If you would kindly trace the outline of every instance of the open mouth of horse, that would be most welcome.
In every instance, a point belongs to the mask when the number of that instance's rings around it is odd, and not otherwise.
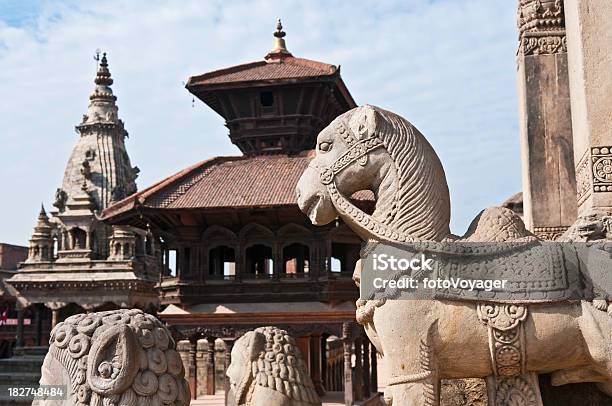
[[[308,199],[304,204],[304,212],[308,214],[308,216],[312,219],[315,217],[318,210],[322,204],[324,199],[322,195],[318,193]]]

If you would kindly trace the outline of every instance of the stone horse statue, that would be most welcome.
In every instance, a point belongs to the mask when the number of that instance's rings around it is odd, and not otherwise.
[[[585,301],[503,303],[451,300],[360,300],[357,304],[357,319],[364,327],[369,338],[386,360],[391,373],[384,399],[392,405],[439,405],[440,379],[471,378],[486,378],[489,405],[542,405],[537,378],[539,373],[552,373],[552,385],[580,382],[597,382],[600,389],[612,397],[612,318],[604,307]],[[445,175],[439,159],[431,146],[420,132],[401,116],[366,104],[338,117],[318,135],[315,156],[299,181],[296,192],[300,208],[317,225],[328,224],[338,216],[363,239],[394,243],[422,241],[472,241],[476,242],[527,241],[535,239],[525,228],[520,218],[506,208],[485,209],[471,224],[466,235],[460,238],[449,233],[450,201]],[[350,196],[360,190],[371,190],[377,200],[372,214],[365,213],[351,202]],[[354,278],[359,282],[359,263]]]
[[[248,332],[236,341],[231,352],[231,363],[226,373],[230,382],[230,393],[228,405],[233,406],[243,405],[248,406],[320,406],[321,402],[317,394],[299,350],[293,338],[285,331],[278,328],[269,326],[259,328]]]
[[[79,405],[104,406],[108,405],[141,406],[165,405],[186,406],[190,404],[190,392],[188,384],[184,377],[184,367],[168,329],[155,317],[138,309],[124,309],[120,310],[75,315],[58,324],[51,332],[50,347],[42,366],[41,385],[66,385],[67,393],[63,400],[41,400],[33,403],[44,406],[66,406]]]

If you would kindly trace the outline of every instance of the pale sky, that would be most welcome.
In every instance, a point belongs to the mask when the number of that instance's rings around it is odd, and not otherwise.
[[[97,47],[107,52],[120,114],[131,137],[125,142],[133,164],[141,169],[138,185],[141,189],[196,162],[218,155],[239,155],[238,149],[231,144],[221,118],[197,99],[192,109],[192,97],[182,86],[189,76],[228,66],[262,59],[272,46],[276,19],[282,17],[288,50],[295,56],[340,65],[343,79],[358,104],[373,104],[400,114],[419,128],[437,151],[445,168],[451,193],[453,233],[463,234],[472,218],[485,207],[497,205],[521,189],[516,83],[516,0],[416,0],[364,2],[346,1],[154,1],[150,0],[110,1],[48,1],[0,0],[0,179],[2,183],[0,205],[0,242],[27,245],[42,201],[50,209],[56,188],[61,186],[64,168],[78,136],[74,128],[86,110],[95,72],[94,54]]]

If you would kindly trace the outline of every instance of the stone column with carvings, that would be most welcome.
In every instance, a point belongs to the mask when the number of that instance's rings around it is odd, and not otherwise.
[[[197,352],[196,356],[197,362],[197,374],[197,391],[196,398],[208,394],[207,390],[209,382],[208,367],[208,344],[206,339],[199,339],[197,342]]]
[[[566,39],[563,6],[562,0],[519,0],[518,20],[519,36],[519,47],[517,55],[519,110],[521,139],[524,217],[527,228],[543,239],[554,239],[559,236],[576,220],[576,187],[574,163]]]
[[[47,302],[46,301],[45,306],[50,309],[52,313],[51,324],[51,329],[52,329],[60,322],[59,317],[60,319],[60,309],[68,305],[64,302]]]
[[[584,217],[593,213],[611,213],[612,207],[612,90],[612,2],[607,0],[565,0],[565,13],[566,17],[569,77],[574,150],[574,158],[576,165],[578,208],[578,215]]]

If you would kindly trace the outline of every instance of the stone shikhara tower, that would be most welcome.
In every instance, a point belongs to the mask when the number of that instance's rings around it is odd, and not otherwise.
[[[159,276],[158,257],[158,243],[149,231],[127,226],[109,226],[98,220],[98,214],[111,204],[136,192],[136,180],[139,170],[131,165],[124,141],[128,134],[118,116],[116,99],[110,87],[113,83],[105,53],[99,60],[95,81],[96,87],[91,95],[87,112],[76,129],[80,136],[67,163],[61,188],[57,189],[54,205],[56,209],[49,218],[43,207],[31,239],[29,257],[9,283],[17,290],[20,304],[25,307],[35,304],[37,310],[43,303],[53,311],[53,324],[59,317],[80,309],[67,305],[76,304],[87,311],[102,307],[129,307],[152,308],[157,306],[158,299],[153,287]]]

